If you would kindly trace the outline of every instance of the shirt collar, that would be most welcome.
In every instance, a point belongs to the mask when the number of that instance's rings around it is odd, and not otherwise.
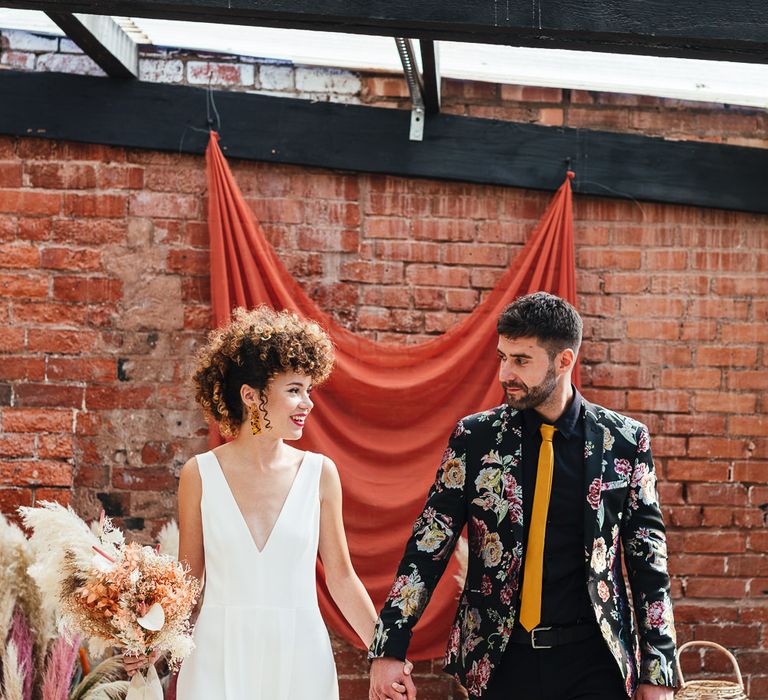
[[[573,398],[561,416],[555,421],[554,425],[564,438],[569,440],[578,434],[583,404],[583,398],[576,388],[572,386],[573,394]],[[531,408],[522,411],[523,420],[527,429],[538,432],[540,426],[544,421],[541,415],[535,409]]]

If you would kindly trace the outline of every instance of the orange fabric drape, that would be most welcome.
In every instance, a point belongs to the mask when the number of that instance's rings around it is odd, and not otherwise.
[[[418,346],[385,346],[352,334],[317,307],[281,263],[246,204],[219,147],[217,134],[212,133],[206,155],[207,165],[213,313],[216,326],[226,323],[233,307],[265,304],[318,320],[328,330],[337,347],[337,363],[330,380],[314,396],[316,403],[301,446],[330,456],[338,466],[344,488],[344,520],[354,567],[378,608],[384,601],[415,517],[419,514],[449,434],[459,417],[500,404],[503,398],[496,376],[496,320],[502,309],[518,295],[544,289],[575,302],[575,282],[571,190],[569,178],[561,185],[527,243],[492,292],[478,308],[447,333]],[[455,608],[458,589],[454,577],[457,566],[452,560],[416,630],[408,655],[414,660],[441,657]],[[329,625],[354,645],[361,643],[336,609],[322,581],[319,585],[321,608]]]

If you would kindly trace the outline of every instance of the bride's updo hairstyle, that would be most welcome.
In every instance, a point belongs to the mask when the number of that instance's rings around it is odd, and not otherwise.
[[[266,405],[266,388],[271,379],[284,372],[293,371],[310,376],[313,384],[318,385],[329,377],[334,360],[333,344],[325,331],[315,322],[301,319],[296,315],[285,311],[277,312],[265,306],[249,311],[243,308],[235,308],[229,325],[210,332],[207,344],[199,351],[193,378],[196,400],[202,407],[207,417],[216,421],[222,434],[226,436],[235,436],[247,415],[239,392],[245,383],[260,392],[260,407],[264,412]]]

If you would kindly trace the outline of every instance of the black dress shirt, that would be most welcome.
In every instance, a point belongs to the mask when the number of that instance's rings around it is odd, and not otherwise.
[[[553,436],[554,459],[553,481],[548,511],[543,566],[541,626],[562,626],[595,619],[587,589],[584,548],[584,511],[586,503],[584,460],[585,438],[582,396],[573,387],[574,396],[567,408],[554,424],[557,430]],[[535,488],[539,451],[542,440],[539,428],[545,420],[533,408],[522,411],[523,423],[522,455],[524,534],[526,545],[530,525]]]

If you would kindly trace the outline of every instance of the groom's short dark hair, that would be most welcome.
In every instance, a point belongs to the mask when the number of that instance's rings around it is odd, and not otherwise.
[[[581,343],[583,326],[581,318],[573,306],[560,297],[544,292],[536,292],[518,298],[504,309],[498,320],[497,329],[499,335],[509,338],[535,337],[552,357],[569,347],[577,354]]]

